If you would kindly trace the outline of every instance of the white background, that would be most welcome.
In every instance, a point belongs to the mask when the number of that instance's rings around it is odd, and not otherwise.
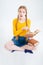
[[[43,35],[42,32],[43,34],[43,0],[0,0],[0,65],[25,65],[23,64],[28,65],[43,65],[43,37],[42,39]],[[13,36],[12,29],[12,22],[13,18],[17,17],[17,13],[18,7],[21,5],[23,5],[27,7],[28,13],[28,18],[30,18],[32,22],[31,29],[33,31],[38,28],[40,29],[40,33],[35,36],[34,38],[38,40],[39,40],[39,45],[38,45],[36,50],[35,50],[33,55],[28,53],[26,54],[23,52],[16,52],[12,53],[8,51],[4,48],[5,43],[10,40],[11,40]]]

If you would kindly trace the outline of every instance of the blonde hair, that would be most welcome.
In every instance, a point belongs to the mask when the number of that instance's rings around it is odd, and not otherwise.
[[[27,25],[27,8],[24,6],[20,6],[18,9],[19,12],[19,9],[23,8],[24,10],[25,8],[26,13],[25,18],[26,16],[26,27]],[[18,15],[17,18],[16,29],[17,31],[17,25],[19,17]]]

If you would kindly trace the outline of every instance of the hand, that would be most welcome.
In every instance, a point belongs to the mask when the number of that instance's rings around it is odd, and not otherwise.
[[[26,26],[27,27],[23,27],[22,30],[28,30],[30,29]]]
[[[34,35],[34,33],[32,32],[27,32],[25,36],[25,37],[29,38],[27,37],[33,37]]]
[[[26,37],[34,37],[35,35],[39,33],[39,29],[37,29],[33,32],[27,32],[25,36]]]

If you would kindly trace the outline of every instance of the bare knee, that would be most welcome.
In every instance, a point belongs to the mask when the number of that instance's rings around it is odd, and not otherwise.
[[[13,44],[12,45],[12,41],[8,42],[7,42],[4,47],[9,50],[10,50],[10,48]]]
[[[4,47],[7,49],[9,49],[9,44],[7,42]]]
[[[7,42],[4,47],[7,48],[9,44]]]

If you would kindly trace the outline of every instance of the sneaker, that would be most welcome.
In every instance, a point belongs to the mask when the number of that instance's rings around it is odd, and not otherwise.
[[[25,51],[25,53],[29,53],[33,54],[32,50],[25,49],[24,53]]]
[[[14,50],[10,51],[12,52],[16,51]]]

